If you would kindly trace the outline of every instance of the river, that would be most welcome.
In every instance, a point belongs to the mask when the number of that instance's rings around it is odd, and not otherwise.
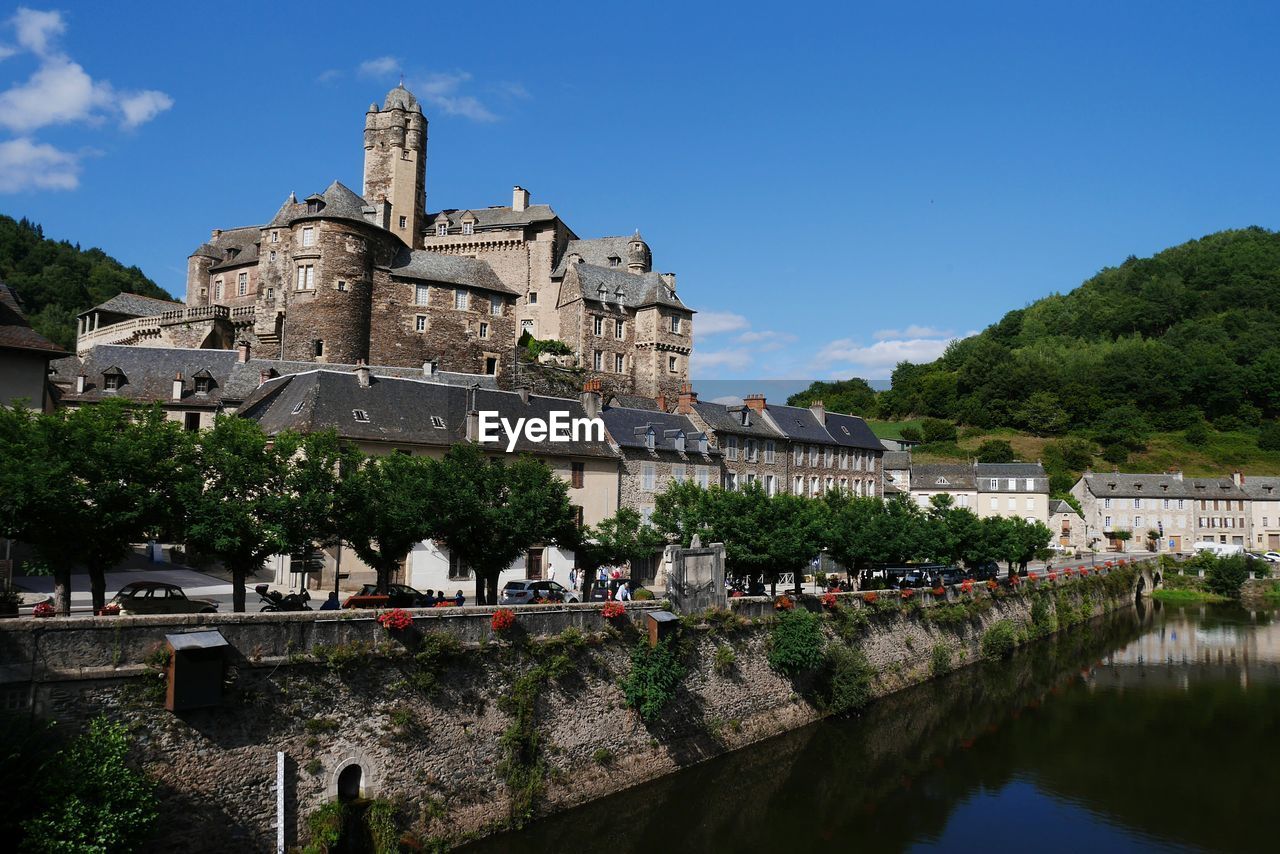
[[[825,721],[472,845],[467,852],[563,852],[613,854],[668,852],[1020,851],[1053,852],[1169,851],[1276,851],[1270,820],[1280,786],[1280,624],[1274,611],[1230,606],[1174,606],[1146,603],[1022,649],[1009,663],[976,666],[878,701],[857,717]]]

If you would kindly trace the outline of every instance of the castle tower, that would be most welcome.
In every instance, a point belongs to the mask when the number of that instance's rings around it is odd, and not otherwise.
[[[365,156],[362,195],[369,204],[378,207],[384,198],[389,208],[389,215],[383,224],[412,248],[421,248],[421,232],[425,215],[425,163],[427,144],[427,122],[415,97],[401,83],[387,94],[382,110],[372,103],[366,115],[364,135]]]
[[[651,272],[651,256],[650,249],[637,229],[629,242],[628,253],[628,271],[637,274]]]

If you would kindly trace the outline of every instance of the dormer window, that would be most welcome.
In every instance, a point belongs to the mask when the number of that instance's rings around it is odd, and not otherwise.
[[[365,423],[369,422],[369,417],[366,410],[361,409],[355,409],[352,411],[354,420],[358,422]]]
[[[307,212],[310,214],[316,214],[320,212],[323,207],[322,202],[318,199],[307,199]]]
[[[448,225],[445,223],[438,223],[436,226],[436,236],[446,236],[448,232]]]
[[[116,391],[120,386],[120,376],[113,374],[104,375],[104,390],[111,391]]]
[[[948,480],[945,476],[940,476],[935,480],[935,485],[942,486],[949,486],[950,484]]]
[[[686,448],[686,439],[683,432],[677,432],[673,438],[673,444],[677,452],[684,452]]]
[[[474,235],[474,227],[475,223],[472,221],[464,221],[462,225],[462,235]]]
[[[201,395],[206,395],[209,393],[211,386],[211,378],[198,376],[194,379],[195,393]]]
[[[442,417],[433,415],[430,420],[433,428],[438,429],[444,429],[445,423]]]
[[[610,256],[608,259],[608,266],[613,267],[619,267],[621,264],[621,258],[617,256]]]

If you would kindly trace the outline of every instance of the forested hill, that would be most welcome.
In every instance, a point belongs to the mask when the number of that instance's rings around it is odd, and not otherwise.
[[[1044,436],[1091,427],[1103,444],[1140,440],[1145,430],[1182,430],[1208,422],[1221,431],[1251,427],[1280,415],[1280,234],[1256,227],[1217,233],[1102,271],[1068,294],[1054,294],[1010,313],[978,335],[953,343],[940,359],[926,365],[900,364],[892,374],[892,388],[878,396],[881,417],[933,416],[979,427],[1014,427]]]
[[[75,340],[75,317],[79,312],[98,304],[121,292],[130,292],[163,299],[173,298],[135,267],[127,267],[97,248],[83,250],[77,244],[45,238],[41,227],[24,219],[18,221],[0,214],[0,277],[17,292],[29,321],[36,330],[63,347],[73,349]]]

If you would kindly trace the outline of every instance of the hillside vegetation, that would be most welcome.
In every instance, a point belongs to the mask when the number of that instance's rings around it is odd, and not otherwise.
[[[75,318],[77,314],[122,292],[130,292],[163,299],[172,299],[171,295],[159,287],[135,266],[127,267],[98,248],[83,249],[77,244],[45,238],[42,227],[25,219],[17,220],[0,214],[0,278],[15,290],[34,329],[65,348],[73,349],[76,335]]]

